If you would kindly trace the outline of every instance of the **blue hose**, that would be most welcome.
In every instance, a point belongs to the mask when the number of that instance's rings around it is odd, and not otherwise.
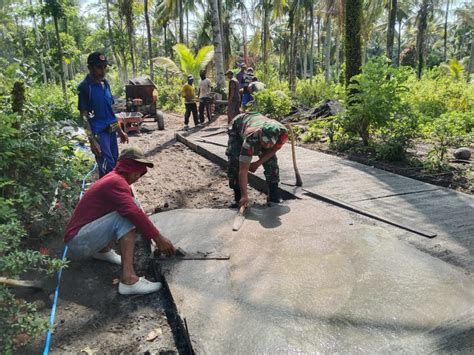
[[[50,316],[49,327],[45,342],[44,350],[42,355],[46,355],[49,353],[50,345],[54,323],[59,293],[60,282],[62,277],[63,267],[61,267],[57,274],[57,281],[54,294],[53,303]],[[87,178],[95,171],[97,167],[97,163],[95,163],[92,169],[87,173],[82,181],[80,194],[79,199],[83,199],[82,198],[85,192],[86,182]],[[67,255],[68,247],[69,246],[65,245],[63,253],[61,260],[64,261]]]

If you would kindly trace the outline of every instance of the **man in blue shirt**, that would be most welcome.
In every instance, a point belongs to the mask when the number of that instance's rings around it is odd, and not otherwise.
[[[85,127],[88,138],[99,168],[99,176],[102,177],[114,169],[118,158],[118,153],[117,132],[122,143],[128,143],[128,136],[121,128],[113,111],[112,106],[114,102],[109,83],[105,78],[105,75],[108,62],[106,58],[102,53],[94,52],[89,55],[87,61],[89,73],[83,81],[78,85],[78,108],[85,123]]]

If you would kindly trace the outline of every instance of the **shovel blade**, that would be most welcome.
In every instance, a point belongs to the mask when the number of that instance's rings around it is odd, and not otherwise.
[[[238,231],[241,227],[243,224],[245,220],[245,215],[247,208],[246,206],[241,206],[241,207],[234,220],[233,227],[233,231]]]

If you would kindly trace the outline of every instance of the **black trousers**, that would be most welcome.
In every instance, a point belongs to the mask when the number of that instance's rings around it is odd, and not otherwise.
[[[189,118],[192,112],[193,116],[193,120],[195,125],[196,125],[199,123],[198,119],[198,115],[197,104],[195,103],[185,103],[185,109],[186,107],[185,116],[185,125],[188,125],[189,123]]]
[[[209,121],[211,121],[211,100],[206,98],[202,98],[201,100],[200,98],[199,111],[199,118],[201,123],[204,123],[205,119],[205,110]]]

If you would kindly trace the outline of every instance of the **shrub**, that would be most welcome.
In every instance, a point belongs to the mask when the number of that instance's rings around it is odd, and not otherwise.
[[[263,91],[255,93],[254,96],[256,103],[258,111],[263,114],[275,119],[279,120],[286,116],[290,113],[291,109],[291,100],[287,95],[280,91],[263,90]]]
[[[23,115],[13,114],[7,105],[0,107],[0,276],[7,278],[15,278],[31,270],[52,274],[64,263],[44,255],[40,251],[28,250],[21,241],[28,235],[37,237],[52,231],[61,230],[64,223],[78,197],[80,180],[90,167],[89,158],[79,159],[70,137],[61,133],[61,126],[54,115],[57,107],[64,107],[62,93],[54,99],[47,93],[41,93],[36,90],[30,96],[26,103]],[[0,285],[0,349],[10,353],[16,348],[30,341],[34,337],[47,329],[47,324],[37,313],[34,305],[18,298],[4,285]],[[33,99],[46,96],[52,103],[49,107],[43,102],[38,106]],[[51,87],[52,92],[58,92],[56,87]]]
[[[472,112],[465,113],[457,112],[449,112],[441,115],[435,119],[428,125],[424,127],[424,132],[434,145],[428,154],[428,159],[427,163],[428,167],[438,169],[443,168],[445,156],[449,148],[471,143],[474,138],[474,113]]]
[[[299,103],[308,108],[312,108],[319,104],[325,100],[336,100],[340,99],[341,94],[339,94],[341,87],[337,86],[333,84],[326,84],[323,74],[314,77],[312,81],[308,79],[304,80],[298,80],[296,87],[296,93],[295,98]]]
[[[413,76],[406,82],[410,92],[408,99],[414,110],[420,114],[423,122],[427,123],[445,113],[451,111],[465,112],[474,111],[474,86],[467,83],[463,80],[456,80],[438,68],[427,71],[419,81]]]
[[[389,127],[389,123],[406,115],[410,108],[402,103],[403,95],[407,90],[405,83],[409,73],[403,69],[397,69],[390,66],[385,57],[379,57],[370,60],[362,69],[362,73],[353,78],[354,83],[350,84],[348,89],[354,93],[349,97],[349,105],[344,117],[345,121],[343,125],[350,130],[353,130],[362,138],[364,145],[368,145],[374,131],[380,128]]]
[[[285,80],[280,80],[277,68],[270,64],[265,65],[261,64],[256,67],[255,74],[259,81],[265,84],[267,89],[275,91],[281,91],[288,95],[290,91],[289,90],[288,82]]]
[[[155,83],[158,89],[157,107],[166,111],[171,111],[180,113],[184,113],[185,109],[184,106],[184,102],[181,96],[181,92],[183,84],[180,78],[176,77],[169,78],[168,81],[163,77],[156,77]]]

